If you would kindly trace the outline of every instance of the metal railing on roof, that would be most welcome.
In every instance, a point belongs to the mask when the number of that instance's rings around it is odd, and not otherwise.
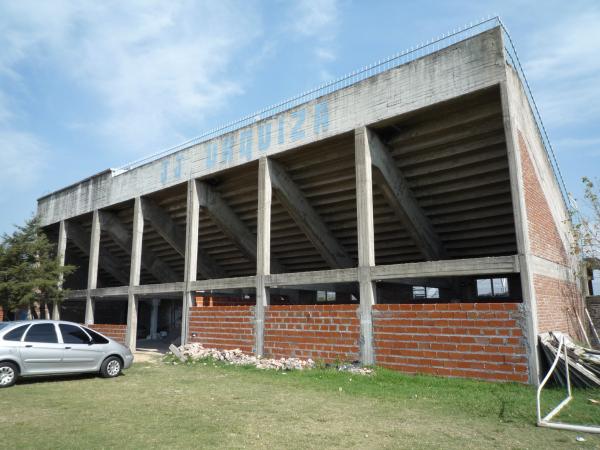
[[[216,137],[245,127],[258,121],[266,119],[299,105],[355,84],[368,78],[382,73],[438,51],[494,28],[500,26],[505,36],[505,52],[521,80],[531,106],[541,139],[544,145],[548,159],[558,180],[564,203],[568,210],[567,201],[568,195],[555,153],[549,139],[527,79],[521,65],[511,37],[504,24],[498,16],[493,16],[464,26],[425,42],[355,71],[274,105],[262,109],[244,117],[213,129],[174,147],[169,148],[132,162],[114,170],[115,173],[121,173],[151,162],[155,160],[207,141]]]
[[[510,34],[500,18],[496,17],[505,37],[504,42],[504,48],[508,61],[513,67],[518,75],[524,88],[526,94],[528,98],[541,140],[545,148],[546,154],[557,179],[565,207],[569,212],[569,196],[557,158],[543,122],[536,102],[534,98],[528,81],[523,69],[517,52]]]

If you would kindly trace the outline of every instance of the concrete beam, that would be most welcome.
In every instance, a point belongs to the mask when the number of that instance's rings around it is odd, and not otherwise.
[[[221,230],[240,250],[250,261],[257,261],[257,237],[252,233],[231,208],[223,199],[220,194],[205,182],[198,182],[199,186],[199,192],[200,206],[205,209],[209,215]],[[271,259],[270,264],[271,268],[278,272],[285,272],[284,268],[278,261]]]
[[[459,276],[469,276],[503,274],[520,272],[520,266],[518,257],[516,256],[504,256],[462,259],[439,261],[434,261],[376,266],[371,269],[371,275],[374,280],[413,278],[429,278]]]
[[[446,256],[441,240],[435,231],[431,222],[420,207],[405,178],[397,168],[396,164],[385,145],[373,131],[366,129],[365,134],[365,140],[371,154],[371,162],[375,169],[374,179],[382,191],[388,203],[407,231],[413,239],[416,246],[427,260],[443,260]]]
[[[129,293],[130,287],[128,286],[120,286],[118,287],[111,287],[101,288],[95,289],[90,291],[90,295],[94,298],[99,298],[122,297],[127,297]]]
[[[107,232],[118,246],[131,256],[132,249],[132,239],[131,235],[125,226],[121,221],[116,214],[105,211],[100,211],[100,219],[102,226]],[[142,266],[151,273],[161,282],[173,282],[178,281],[179,277],[162,259],[155,254],[153,250],[146,245],[142,243],[141,258]]]
[[[266,285],[271,287],[284,286],[297,286],[315,284],[344,283],[353,282],[358,282],[358,268],[349,268],[347,269],[340,269],[324,271],[314,271],[290,273],[278,274],[272,274],[265,277],[265,281]]]
[[[190,291],[203,291],[219,289],[231,289],[254,288],[256,287],[256,276],[246,276],[244,277],[240,277],[219,279],[201,280],[190,283]]]
[[[82,289],[80,290],[68,290],[65,294],[64,298],[67,300],[78,299],[85,299],[88,291],[86,289]]]
[[[169,297],[174,295],[172,294],[180,294],[185,291],[185,283],[181,282],[174,283],[168,283],[136,286],[131,289],[133,293],[139,297],[156,296]]]
[[[99,254],[98,261],[99,265],[116,279],[124,284],[128,283],[125,269],[119,260],[115,257],[107,250],[103,249],[99,249]],[[84,229],[80,224],[71,221],[67,222],[68,238],[85,254],[90,258],[90,248],[91,242],[90,238]],[[97,271],[96,273],[96,280],[97,278]]]
[[[576,283],[577,281],[576,275],[571,268],[539,257],[534,255],[531,255],[530,261],[532,274],[537,274],[571,283]]]
[[[354,261],[330,231],[326,224],[311,205],[302,192],[289,176],[280,164],[271,160],[267,160],[266,164],[270,164],[272,184],[275,194],[280,202],[331,268],[337,269],[353,267]]]
[[[166,211],[149,198],[142,198],[142,206],[145,219],[149,221],[160,236],[168,242],[179,254],[185,258],[185,252],[186,234],[185,230],[180,226],[170,217]],[[204,278],[223,278],[225,273],[210,256],[210,255],[198,247],[197,265],[197,269]]]

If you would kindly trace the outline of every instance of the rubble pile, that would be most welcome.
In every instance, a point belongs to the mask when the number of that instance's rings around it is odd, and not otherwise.
[[[215,348],[206,348],[198,343],[194,343],[176,347],[171,345],[170,349],[173,354],[182,361],[195,360],[199,360],[208,358],[234,365],[252,365],[260,369],[265,369],[282,371],[312,369],[316,367],[316,363],[312,359],[286,358],[279,358],[279,359],[259,357],[243,353],[241,349],[225,350],[219,350]],[[374,371],[368,368],[363,368],[356,364],[345,364],[337,366],[338,370],[361,375],[371,375]]]

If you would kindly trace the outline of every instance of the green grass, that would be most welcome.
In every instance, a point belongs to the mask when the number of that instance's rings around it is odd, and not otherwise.
[[[120,378],[107,380],[94,377],[28,381],[0,392],[0,447],[15,448],[215,448],[331,448],[335,447],[378,448],[600,448],[600,435],[584,435],[586,442],[575,442],[576,433],[536,428],[535,423],[535,391],[530,387],[513,384],[499,384],[421,376],[408,376],[381,369],[372,378],[326,370],[282,373],[202,362],[194,365],[169,365],[162,363],[137,363]],[[600,407],[588,402],[588,398],[600,399],[600,390],[575,392],[576,398],[558,418],[568,422],[600,424]],[[545,396],[547,407],[553,407],[562,397],[562,391],[551,390]]]

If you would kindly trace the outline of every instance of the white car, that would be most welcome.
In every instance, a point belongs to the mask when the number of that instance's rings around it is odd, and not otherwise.
[[[0,389],[14,385],[19,377],[57,375],[83,373],[98,373],[104,377],[115,377],[132,365],[134,357],[129,349],[123,345],[88,328],[72,322],[43,320],[0,322]]]

